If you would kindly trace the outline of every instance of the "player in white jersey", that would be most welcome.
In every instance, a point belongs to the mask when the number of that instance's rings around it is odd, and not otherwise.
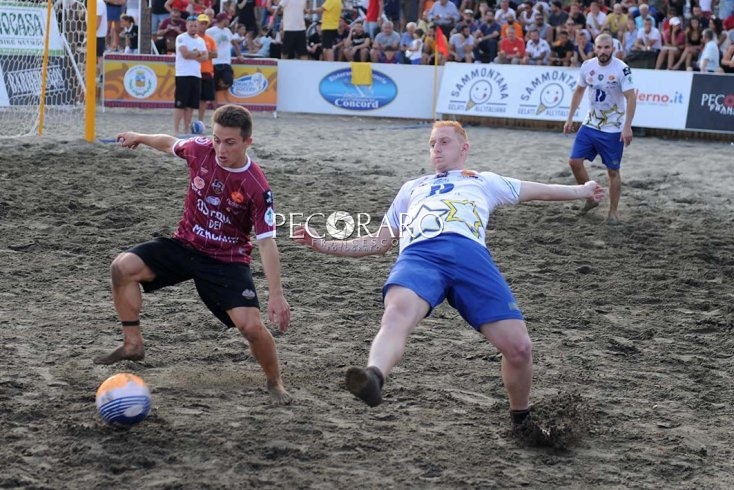
[[[593,161],[599,154],[608,171],[610,204],[607,219],[608,224],[619,223],[618,204],[621,192],[620,166],[624,147],[630,145],[633,135],[631,126],[636,107],[635,92],[630,69],[625,63],[613,55],[614,49],[611,35],[601,33],[595,40],[595,57],[583,63],[580,69],[576,88],[574,92],[567,120],[563,127],[564,133],[573,132],[573,116],[578,108],[584,93],[588,89],[589,111],[574,141],[569,160],[576,181],[580,184],[587,182],[589,177],[584,165],[584,160]],[[600,204],[589,199],[581,210],[583,215]]]
[[[502,177],[490,172],[478,173],[464,168],[470,147],[465,130],[456,121],[439,121],[434,124],[429,141],[430,155],[436,174],[415,179],[404,184],[389,209],[377,234],[342,242],[319,239],[308,227],[296,227],[294,235],[296,241],[323,253],[355,257],[384,254],[392,247],[392,238],[400,236],[400,254],[383,288],[384,310],[380,330],[373,342],[366,368],[350,367],[346,375],[347,388],[371,407],[380,404],[384,380],[401,358],[409,335],[424,317],[446,299],[474,329],[479,332],[502,353],[502,378],[507,391],[514,426],[521,427],[528,417],[532,367],[532,346],[523,317],[510,289],[493,261],[485,243],[485,232],[490,214],[495,207],[533,200],[557,201],[579,199],[602,200],[605,190],[594,182],[574,186],[541,184]]]

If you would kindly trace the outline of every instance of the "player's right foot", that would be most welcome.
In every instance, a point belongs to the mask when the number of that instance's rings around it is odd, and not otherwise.
[[[292,397],[285,389],[281,382],[273,383],[268,381],[267,385],[267,389],[273,402],[279,405],[286,405],[292,403]]]
[[[377,406],[382,402],[381,394],[382,386],[384,382],[384,377],[377,367],[362,368],[356,367],[351,367],[347,370],[346,377],[346,388],[353,394],[365,402],[368,406],[373,407]]]
[[[586,200],[585,204],[584,205],[579,214],[581,216],[585,215],[590,211],[595,208],[599,206],[599,203],[592,200]]]
[[[94,364],[105,365],[109,365],[123,360],[142,361],[145,355],[143,346],[126,347],[124,344],[108,354],[98,356],[93,359]]]

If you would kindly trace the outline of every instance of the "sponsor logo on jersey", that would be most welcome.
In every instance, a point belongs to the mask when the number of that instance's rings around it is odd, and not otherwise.
[[[217,194],[221,194],[223,192],[224,188],[224,184],[219,180],[214,180],[211,185],[212,190]]]

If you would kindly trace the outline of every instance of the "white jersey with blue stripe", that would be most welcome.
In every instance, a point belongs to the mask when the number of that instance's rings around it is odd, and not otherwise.
[[[406,247],[441,234],[457,234],[471,239],[485,247],[486,229],[490,214],[497,206],[515,204],[519,204],[520,180],[503,177],[491,172],[476,172],[468,170],[454,170],[412,180],[403,185],[386,214],[385,219],[392,229],[400,231],[400,250],[404,251]]]

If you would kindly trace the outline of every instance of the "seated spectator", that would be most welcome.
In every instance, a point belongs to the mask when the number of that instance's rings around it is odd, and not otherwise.
[[[575,0],[570,3],[569,9],[569,18],[573,21],[574,25],[578,25],[585,26],[586,24],[586,18],[578,1]]]
[[[430,9],[428,15],[428,20],[436,26],[440,27],[445,34],[449,34],[453,29],[455,24],[459,22],[461,18],[461,16],[457,7],[452,1],[446,0],[437,0]]]
[[[406,48],[405,53],[405,58],[409,64],[421,64],[423,57],[423,37],[424,33],[421,29],[417,28],[413,32],[413,42]]]
[[[339,22],[339,25],[337,29],[336,38],[333,49],[334,49],[334,61],[347,61],[344,52],[345,44],[350,32],[350,26],[343,15]]]
[[[413,43],[415,39],[414,37],[414,33],[418,25],[414,22],[410,22],[405,25],[405,30],[400,36],[400,44],[399,48],[401,52],[404,58],[404,53]]]
[[[693,70],[693,62],[698,59],[700,53],[703,47],[703,30],[700,23],[700,19],[696,17],[691,17],[685,30],[685,48],[677,64],[672,68],[676,70],[684,66],[688,72]]]
[[[479,29],[480,22],[475,20],[473,10],[467,9],[463,13],[461,21],[455,26],[453,33],[460,32],[461,26],[465,25],[469,27],[469,33],[474,36],[475,31]]]
[[[515,10],[511,8],[509,0],[500,0],[500,8],[495,11],[495,18],[498,23],[502,26],[506,25],[507,20],[507,16],[511,14],[516,19],[516,14]]]
[[[574,53],[574,47],[573,43],[569,39],[568,31],[563,30],[560,31],[558,40],[554,43],[552,49],[551,49],[550,64],[554,66],[563,66],[567,67],[571,66],[572,61],[572,57]]]
[[[383,48],[379,53],[376,62],[379,63],[394,64],[398,64],[399,62],[398,50],[392,45],[388,45]]]
[[[460,31],[451,36],[448,43],[449,53],[452,60],[458,62],[472,63],[473,61],[474,38],[470,33],[470,26],[466,24],[460,24]]]
[[[237,31],[233,34],[232,43],[236,45],[242,55],[253,54],[257,52],[257,49],[254,45],[254,37],[252,32],[248,31],[246,26],[243,24],[238,24]],[[236,56],[236,50],[233,45],[232,56]]]
[[[514,14],[508,13],[506,17],[506,24],[502,25],[501,36],[502,39],[507,38],[507,30],[515,30],[515,37],[520,39],[524,39],[524,34],[523,29],[519,22],[515,20]]]
[[[390,46],[394,55],[398,53],[400,46],[400,35],[394,31],[393,24],[391,21],[386,21],[382,23],[381,32],[377,34],[374,40],[371,52],[371,60],[378,63],[380,59],[385,59],[386,57],[384,52],[386,47]]]
[[[692,4],[691,18],[697,18],[701,26],[702,30],[709,27],[709,19],[703,15],[701,8],[698,4]]]
[[[186,20],[183,18],[180,10],[174,8],[171,12],[171,16],[165,19],[160,23],[155,44],[157,50],[159,54],[173,54],[176,50],[175,44],[177,36],[186,31]]]
[[[734,73],[734,29],[728,31],[728,35],[731,42],[726,50],[723,55],[721,61],[721,67],[725,73]]]
[[[138,28],[133,17],[125,14],[121,16],[120,22],[122,30],[120,34],[120,40],[124,47],[124,53],[129,54],[138,54],[138,48],[139,39],[138,34]]]
[[[663,32],[663,43],[657,59],[655,69],[662,69],[664,64],[668,70],[672,70],[677,64],[685,48],[686,41],[684,32],[681,28],[681,21],[679,17],[671,17],[668,23],[668,29]]]
[[[550,13],[548,17],[548,23],[553,29],[551,42],[555,43],[558,39],[560,32],[565,29],[565,25],[569,17],[567,12],[563,10],[563,3],[559,0],[554,0],[551,4],[550,9]]]
[[[572,66],[581,66],[586,61],[594,57],[595,56],[593,43],[589,39],[584,29],[577,32],[577,33],[574,45],[574,51],[572,59]]]
[[[656,27],[656,21],[653,15],[650,14],[648,5],[643,3],[639,5],[639,15],[635,17],[635,20],[638,30],[642,30],[644,26],[644,22],[648,19],[651,23],[652,27]]]
[[[625,59],[629,59],[630,53],[634,50],[637,39],[637,34],[638,30],[635,22],[633,18],[628,18],[626,24],[626,29],[622,37],[622,47],[625,55]]]
[[[496,63],[509,64],[519,64],[524,56],[525,54],[525,44],[522,38],[518,37],[514,29],[507,30],[507,36],[499,42],[499,51],[498,56],[495,60]]]
[[[596,1],[592,1],[589,8],[589,12],[586,16],[585,23],[587,30],[591,33],[590,41],[592,41],[600,34],[606,20],[606,14],[600,10],[600,6]]]
[[[528,34],[529,38],[526,45],[525,54],[522,60],[522,64],[529,65],[548,65],[551,50],[549,45],[545,39],[541,39],[539,31],[532,26],[531,26]]]
[[[424,37],[423,58],[422,64],[427,64],[432,65],[435,63],[442,66],[446,60],[443,54],[436,52],[436,37],[439,33],[431,23]],[[448,45],[448,41],[443,33],[442,34],[446,45]],[[436,61],[436,54],[438,55],[438,59]]]
[[[494,10],[487,10],[476,34],[475,39],[474,59],[484,63],[490,63],[497,57],[498,51],[498,47],[501,31],[501,26],[495,21]]]
[[[253,40],[253,46],[255,50],[254,56],[259,57],[264,57],[266,58],[271,57],[271,46],[273,42],[272,33],[271,29],[267,26],[262,29],[260,35]]]
[[[618,39],[621,41],[627,25],[628,16],[623,11],[622,4],[615,2],[612,13],[608,14],[604,23],[604,26],[609,28],[610,32],[614,38]]]
[[[311,35],[307,38],[307,50],[310,60],[321,60],[323,54],[322,39],[321,41],[322,32],[321,21],[316,21],[316,28]]]
[[[656,53],[662,48],[662,38],[658,29],[653,26],[653,21],[649,18],[644,20],[643,29],[638,30],[636,43],[635,46],[635,51],[644,51]]]
[[[363,22],[358,21],[353,24],[345,41],[344,48],[344,54],[347,61],[368,62],[370,58],[371,39],[364,28]]]
[[[702,72],[707,73],[722,73],[724,72],[720,64],[721,57],[715,32],[710,28],[708,29],[704,29],[703,34],[704,46],[697,64],[698,69]]]

